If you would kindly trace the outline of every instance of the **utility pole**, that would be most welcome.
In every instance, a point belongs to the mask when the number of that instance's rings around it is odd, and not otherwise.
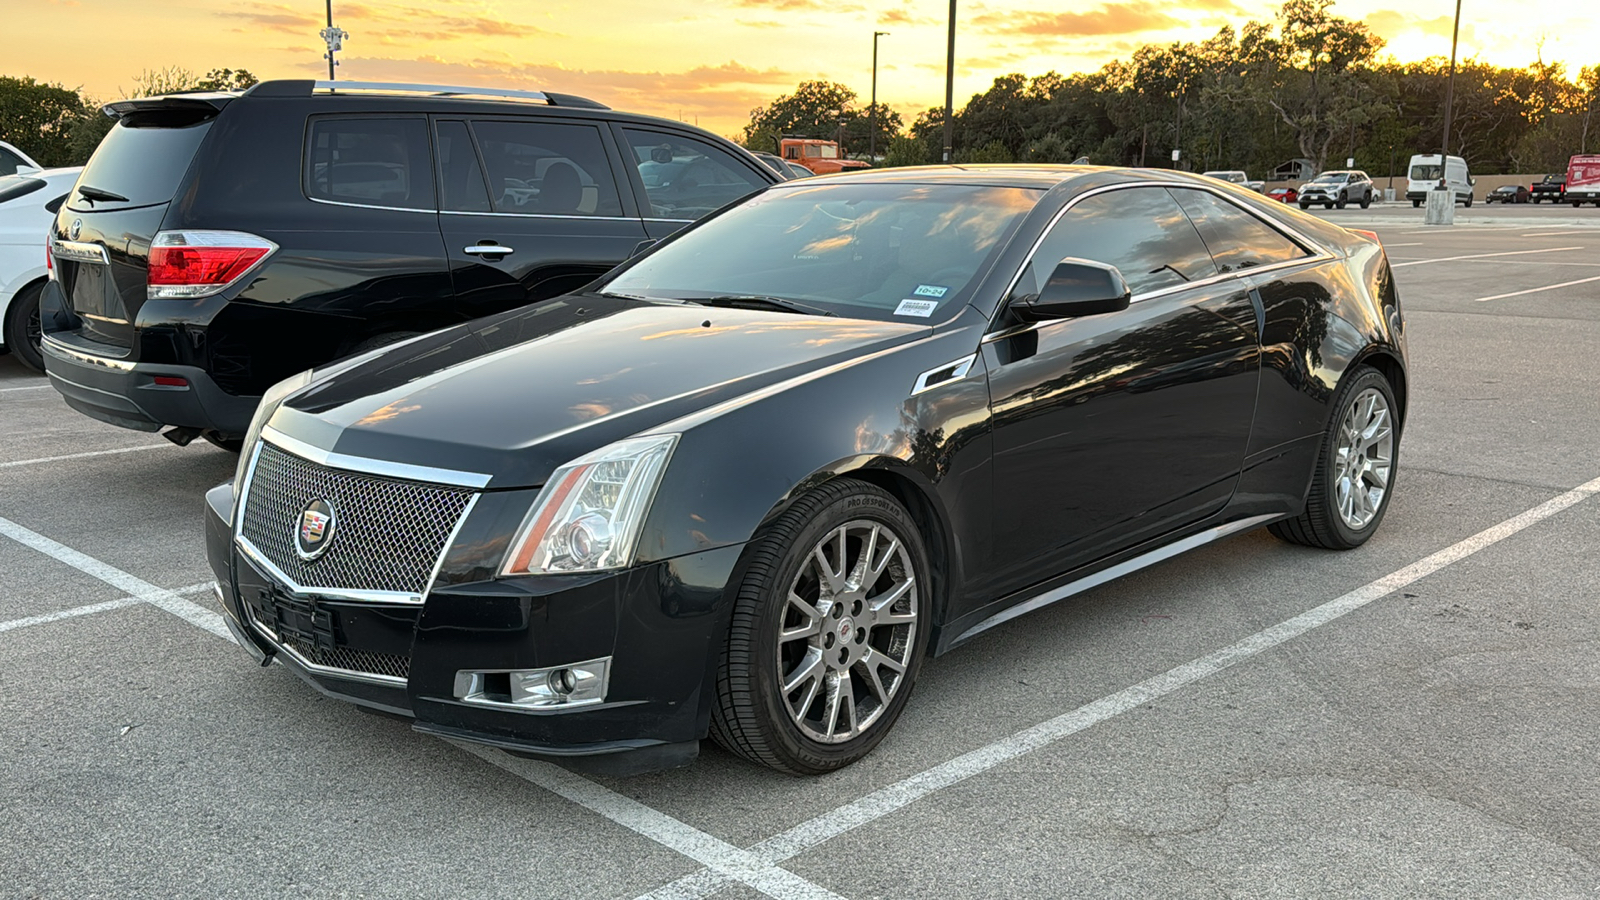
[[[337,63],[335,59],[335,52],[342,49],[342,40],[349,37],[349,34],[341,29],[334,27],[332,13],[332,0],[326,0],[327,26],[320,31],[320,35],[325,41],[328,48],[325,57],[328,61],[328,77],[330,81],[336,80],[335,67]]]
[[[872,72],[871,105],[869,109],[869,160],[876,163],[875,150],[876,126],[878,50],[878,39],[889,34],[888,32],[875,31],[873,35],[873,53]]]
[[[1444,128],[1441,153],[1440,189],[1448,189],[1445,174],[1445,162],[1448,156],[1453,110],[1453,84],[1455,75],[1458,37],[1461,12],[1461,0],[1457,0],[1452,41],[1452,50],[1448,77],[1445,107]]]
[[[946,95],[944,111],[943,144],[943,163],[953,163],[953,75],[955,51],[956,21],[956,12],[957,0],[950,0],[948,24]]]

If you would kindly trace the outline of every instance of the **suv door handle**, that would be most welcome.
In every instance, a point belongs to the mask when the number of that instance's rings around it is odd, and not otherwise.
[[[492,244],[486,245],[480,244],[478,245],[471,245],[464,248],[463,252],[470,255],[485,256],[502,256],[514,253],[513,248]]]

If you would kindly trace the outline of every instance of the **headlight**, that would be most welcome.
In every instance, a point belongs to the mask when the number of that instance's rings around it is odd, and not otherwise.
[[[622,440],[573,461],[556,470],[540,492],[510,548],[501,570],[502,575],[590,572],[630,566],[642,524],[678,438],[674,433]]]
[[[247,431],[241,446],[234,484],[232,517],[236,518],[245,473],[256,444],[264,427],[281,404],[292,394],[308,385],[312,381],[313,371],[307,370],[275,384],[264,393]]]

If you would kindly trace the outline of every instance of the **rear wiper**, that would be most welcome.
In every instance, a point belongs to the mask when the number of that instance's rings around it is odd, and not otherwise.
[[[680,298],[687,302],[714,307],[771,309],[802,314],[830,316],[837,316],[836,312],[785,298],[762,295],[722,295],[702,298]]]
[[[79,185],[76,190],[80,196],[89,201],[128,202],[130,199],[119,194],[90,186]]]

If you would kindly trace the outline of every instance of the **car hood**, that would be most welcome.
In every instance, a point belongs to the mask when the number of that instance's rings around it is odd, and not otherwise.
[[[487,475],[491,489],[541,485],[557,466],[614,441],[733,398],[931,334],[925,325],[638,301],[584,295],[563,297],[426,335],[321,379],[286,403],[272,419],[272,428],[324,452]]]

